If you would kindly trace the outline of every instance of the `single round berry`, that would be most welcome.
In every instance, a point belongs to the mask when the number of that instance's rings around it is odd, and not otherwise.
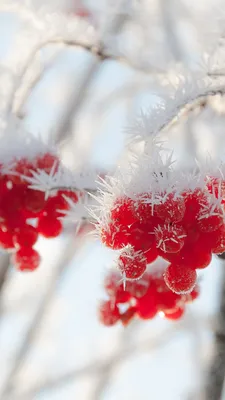
[[[110,301],[103,301],[99,306],[98,315],[99,313],[99,319],[102,324],[106,326],[111,326],[115,325],[120,318],[120,315],[119,310],[117,305]]]
[[[27,225],[26,225],[22,228],[20,228],[16,229],[14,234],[13,235],[13,243],[16,248],[31,247],[35,244],[38,238],[38,234],[37,230],[33,226]]]
[[[208,204],[208,200],[207,195],[204,190],[200,189],[201,188],[197,188],[193,191],[190,190],[183,192],[183,196],[185,204],[185,212],[184,216],[182,220],[182,223],[185,228],[186,229],[190,227],[192,228],[196,225],[197,221],[197,216],[200,211],[201,208],[206,204]]]
[[[54,167],[54,172],[58,172],[57,171],[59,167],[59,160],[57,156],[53,154],[49,153],[45,153],[45,154],[38,156],[36,160],[36,164],[38,169],[43,170],[47,173],[50,173]]]
[[[169,288],[171,290],[175,293],[180,294],[184,294],[189,292],[192,291],[196,283],[197,275],[196,271],[193,269],[188,268],[180,265],[176,265],[170,264],[164,273],[164,279],[166,284]]]
[[[144,296],[147,293],[149,286],[148,278],[144,273],[143,277],[138,280],[134,281],[130,281],[126,282],[126,289],[132,297],[136,298],[140,298]]]
[[[165,194],[165,195],[158,199],[159,203],[154,205],[154,211],[155,215],[165,222],[169,223],[171,222],[175,223],[179,222],[183,219],[185,212],[185,203],[184,198],[180,196],[176,196],[176,194],[174,193],[168,193],[170,194]]]
[[[130,237],[129,228],[121,227],[123,226],[117,227],[113,224],[111,223],[107,225],[102,227],[100,231],[100,236],[102,243],[111,248],[115,250],[120,249],[129,244]]]
[[[138,251],[142,251],[144,252],[155,246],[155,242],[154,229],[153,227],[142,223],[137,222],[133,224],[132,225],[129,230],[129,235],[128,239],[129,243],[130,244]]]
[[[61,221],[56,218],[54,218],[47,216],[41,216],[38,220],[37,229],[38,233],[47,238],[54,238],[60,235],[61,234],[63,229]]]
[[[110,272],[105,278],[104,283],[104,287],[106,291],[106,292],[109,296],[116,304],[119,303],[125,303],[129,301],[131,297],[131,296],[126,284],[126,290],[124,290],[123,283],[121,283],[121,275],[116,271],[110,271]]]
[[[46,202],[45,197],[45,193],[39,190],[27,189],[25,200],[25,204],[24,205],[27,210],[32,212],[34,213],[38,213],[42,210],[44,209]]]
[[[183,309],[185,308],[180,307],[170,312],[164,312],[164,316],[166,319],[173,320],[179,320],[183,315],[185,310]]]
[[[12,232],[10,231],[5,230],[4,228],[0,228],[0,247],[4,249],[7,249],[14,248],[14,246]]]
[[[208,177],[206,186],[210,194],[212,194],[216,199],[221,198],[223,203],[224,203],[225,199],[225,182],[222,178]]]
[[[157,250],[156,246],[151,247],[149,250],[148,250],[145,252],[144,253],[145,256],[147,261],[147,264],[149,264],[155,261],[157,258],[159,254],[158,253],[158,248]]]
[[[144,273],[146,271],[147,263],[145,256],[140,252],[135,252],[133,248],[132,247],[124,250],[121,254],[118,261],[118,267],[120,271],[124,276],[126,279],[130,279],[131,280],[140,278]]]
[[[157,228],[156,226],[155,230],[156,246],[166,253],[175,253],[179,252],[184,245],[184,242],[187,235],[183,227],[178,225],[173,224],[167,224],[163,225],[159,225]]]
[[[33,271],[38,268],[38,267],[40,263],[41,259],[39,254],[35,249],[27,247],[26,247],[19,249],[13,256],[13,262],[18,270],[23,271]]]
[[[111,210],[110,217],[111,221],[118,226],[127,226],[132,224],[137,221],[134,212],[134,201],[128,197],[123,197],[116,200]]]
[[[142,297],[138,299],[137,300],[137,305],[136,303],[137,311],[137,315],[142,319],[153,319],[156,315],[158,311],[157,306],[157,294],[155,288],[156,287],[150,286],[148,292]]]
[[[123,325],[123,326],[127,326],[133,319],[135,316],[137,311],[136,307],[132,306],[134,307],[130,307],[124,312],[120,315],[120,319]]]
[[[197,215],[197,221],[198,227],[201,232],[212,232],[218,230],[224,223],[224,218],[222,208],[214,206],[209,204],[208,206],[202,207]]]

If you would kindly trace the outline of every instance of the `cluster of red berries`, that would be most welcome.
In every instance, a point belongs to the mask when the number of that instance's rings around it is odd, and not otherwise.
[[[147,264],[152,262],[159,256],[163,258],[170,263],[164,274],[165,282],[174,293],[188,293],[194,288],[197,278],[196,269],[201,269],[206,267],[211,263],[212,253],[219,254],[225,251],[225,229],[224,216],[225,182],[215,178],[207,178],[204,185],[197,187],[193,190],[189,189],[180,191],[173,189],[167,192],[137,194],[131,197],[123,196],[116,199],[112,205],[108,214],[100,226],[100,233],[101,241],[107,246],[116,250],[120,249],[121,253],[118,262],[118,266],[125,279],[137,279],[141,277],[147,268]]]
[[[14,251],[12,252],[12,260],[18,270],[23,271],[33,271],[40,265],[40,255],[33,247],[37,241],[39,235],[49,238],[57,237],[62,231],[62,223],[59,217],[63,217],[65,211],[69,209],[69,204],[65,197],[71,198],[75,204],[78,200],[78,194],[69,190],[59,191],[47,199],[44,192],[29,188],[29,184],[26,179],[33,176],[33,171],[42,170],[49,174],[53,167],[57,170],[59,166],[59,161],[57,157],[50,153],[45,153],[32,160],[25,159],[15,160],[11,169],[5,174],[6,168],[5,164],[0,166],[0,248]]]
[[[116,271],[112,271],[105,279],[104,287],[108,296],[108,299],[100,304],[98,312],[100,321],[106,326],[110,326],[115,325],[119,320],[125,327],[135,316],[144,320],[153,319],[157,314],[170,320],[177,320],[181,318],[185,311],[185,305],[194,301],[199,296],[199,290],[197,286],[188,294],[184,294],[180,295],[173,292],[168,288],[161,274],[159,275],[155,275],[147,273],[144,274],[141,279],[134,281],[127,281],[125,290],[124,290],[120,275]]]

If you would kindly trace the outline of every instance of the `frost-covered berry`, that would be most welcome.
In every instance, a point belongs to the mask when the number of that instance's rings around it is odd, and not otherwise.
[[[137,300],[137,305],[136,303],[137,311],[137,315],[142,319],[153,319],[156,315],[158,311],[157,306],[157,293],[153,286],[151,286],[146,294],[142,297],[138,299]]]
[[[144,252],[155,246],[155,241],[154,230],[151,225],[150,227],[148,224],[144,224],[139,222],[133,223],[129,230],[129,235],[128,240],[129,244],[133,246],[137,251],[142,251]]]
[[[208,204],[208,200],[207,195],[204,190],[198,188],[193,191],[189,190],[183,192],[183,196],[185,204],[185,211],[184,216],[182,220],[182,223],[184,226],[186,228],[191,226],[192,227],[196,224],[197,220],[197,216],[200,211],[201,208],[206,204]]]
[[[129,228],[127,228],[120,226],[116,226],[112,223],[107,224],[109,225],[104,225],[100,230],[100,236],[102,243],[111,248],[115,250],[120,249],[129,244],[130,242],[130,235]]]
[[[13,237],[13,235],[11,231],[8,231],[4,229],[0,228],[0,247],[4,249],[7,249],[14,248]]]
[[[166,319],[173,320],[179,320],[183,315],[185,310],[183,309],[185,308],[180,307],[176,309],[170,312],[171,311],[165,312],[164,311],[164,316]]]
[[[131,280],[140,278],[144,273],[146,271],[147,263],[146,259],[143,253],[139,252],[137,252],[131,247],[125,249],[124,250],[121,254],[118,260],[118,267],[123,276],[127,279]]]
[[[143,254],[145,255],[148,265],[149,264],[155,261],[157,258],[159,254],[158,255],[158,250],[155,245],[153,246]]]
[[[110,301],[103,301],[99,306],[98,313],[100,322],[106,326],[111,326],[115,325],[120,318],[120,315],[118,306],[114,303]]]
[[[169,288],[170,289],[175,293],[181,294],[186,293],[192,291],[196,283],[197,275],[195,270],[190,268],[189,268],[179,265],[170,264],[167,268],[164,273],[164,278],[165,282]]]
[[[159,204],[156,203],[154,206],[154,211],[155,215],[165,222],[169,223],[170,222],[176,223],[181,221],[183,219],[185,211],[185,203],[184,198],[180,196],[176,196],[176,193],[168,193],[170,194],[165,195],[158,199],[160,200]]]
[[[14,234],[13,235],[13,243],[16,248],[31,247],[35,244],[38,238],[38,234],[37,230],[33,226],[27,225],[26,224],[23,228],[17,229],[16,229]]]
[[[135,216],[134,209],[134,201],[128,197],[123,196],[125,197],[118,198],[114,203],[110,213],[110,218],[112,222],[113,223],[119,226],[128,226],[132,224],[137,220]]]
[[[38,268],[39,265],[41,260],[39,253],[34,249],[29,247],[25,247],[20,249],[13,255],[13,262],[18,270],[23,271],[33,271]]]
[[[120,315],[120,321],[122,322],[123,326],[127,326],[133,319],[134,318],[137,311],[136,307],[134,306],[130,306],[132,307],[129,307],[126,311],[121,314]]]
[[[223,204],[225,201],[225,182],[222,178],[208,177],[206,186],[210,194],[214,194],[213,195],[216,199],[221,198]]]
[[[131,297],[131,296],[126,284],[126,290],[124,290],[123,282],[122,284],[121,281],[121,275],[116,271],[110,271],[105,278],[104,283],[104,287],[106,291],[106,292],[109,296],[116,304],[119,303],[125,303],[129,301]]]
[[[173,224],[164,224],[166,225],[161,225],[155,228],[155,230],[156,246],[165,252],[170,253],[175,253],[179,252],[184,245],[184,242],[187,235],[184,229],[181,225]]]
[[[208,205],[201,208],[198,213],[196,219],[197,217],[197,221],[198,227],[201,232],[210,232],[215,231],[221,227],[224,223],[224,217],[223,213],[222,208],[213,206],[212,205]]]

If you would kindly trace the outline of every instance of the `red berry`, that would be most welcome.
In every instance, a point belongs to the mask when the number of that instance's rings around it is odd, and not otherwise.
[[[110,301],[105,301],[101,303],[98,310],[100,322],[106,326],[111,326],[115,325],[120,318],[119,310],[117,305]]]
[[[0,228],[0,247],[4,249],[7,249],[14,248],[14,245],[12,235],[12,233],[13,232],[4,230],[4,228]]]
[[[38,220],[37,231],[42,235],[47,238],[52,238],[56,237],[60,235],[63,229],[62,224],[57,218],[53,218],[48,216],[41,216]]]
[[[27,247],[24,247],[19,250],[14,254],[13,258],[13,262],[14,262],[17,269],[21,271],[32,271],[38,268],[41,259],[39,254],[35,249]]]
[[[121,227],[117,227],[113,224],[111,223],[106,226],[102,227],[100,232],[100,236],[102,243],[106,245],[106,246],[116,250],[116,249],[120,249],[129,244],[130,235],[129,230],[130,229],[120,226]]]
[[[182,226],[176,225],[169,224],[165,225],[162,225],[155,228],[155,233],[156,243],[157,247],[158,247],[165,252],[170,253],[176,253],[180,251],[184,244],[184,242],[186,237],[186,233],[183,228]]]
[[[145,274],[143,277],[136,281],[130,281],[126,282],[126,289],[132,297],[136,298],[140,298],[144,296],[147,292],[149,287],[149,284],[148,279]]]
[[[139,199],[134,203],[135,210],[135,214],[139,221],[145,223],[149,222],[150,223],[154,221],[153,211],[152,202],[152,197],[151,193],[144,193],[139,195]]]
[[[167,286],[175,293],[180,294],[184,294],[188,292],[192,291],[196,283],[197,275],[195,270],[180,265],[176,265],[170,264],[164,273],[164,279]]]
[[[185,228],[192,227],[197,223],[196,217],[202,207],[203,206],[208,203],[207,196],[205,192],[201,189],[198,189],[198,188],[193,191],[190,190],[183,192],[183,196],[185,203],[185,213],[183,218],[182,223],[185,227]]]
[[[123,283],[121,283],[121,275],[116,271],[110,271],[110,272],[106,277],[104,281],[104,287],[106,291],[109,296],[116,304],[119,303],[125,303],[129,301],[131,297],[131,296],[126,286],[126,290],[124,290]]]
[[[209,205],[202,207],[199,211],[197,215],[197,219],[198,227],[201,232],[210,232],[215,231],[221,227],[224,223],[224,218],[222,209],[219,207],[214,206],[209,204]]]
[[[167,319],[172,320],[176,320],[180,319],[183,315],[185,310],[183,310],[185,309],[181,307],[179,308],[178,308],[170,312],[164,312],[164,317]]]
[[[13,172],[8,174],[8,178],[10,179],[13,184],[17,185],[24,184],[25,182],[25,180],[23,176],[28,177],[32,177],[33,175],[33,171],[37,170],[36,169],[36,165],[34,161],[29,160],[25,158],[23,158],[19,160],[16,160],[16,164],[13,171],[11,171]]]
[[[145,256],[140,252],[135,252],[133,248],[128,248],[123,251],[119,258],[118,263],[118,267],[120,271],[126,278],[127,279],[137,279],[141,277],[144,273],[146,271],[147,263]]]
[[[47,153],[37,157],[36,161],[37,167],[38,169],[43,170],[47,173],[50,173],[53,167],[55,172],[58,170],[59,164],[59,160],[57,156],[53,154],[49,153]]]
[[[130,245],[131,244],[138,252],[139,250],[144,252],[149,250],[150,248],[155,246],[154,228],[146,224],[145,224],[137,222],[133,224],[132,225],[129,230],[129,235],[128,240]]]
[[[192,291],[190,293],[183,295],[183,300],[184,298],[185,303],[191,303],[199,297],[200,291],[199,287],[197,284]]]
[[[127,226],[133,224],[136,220],[136,218],[134,214],[134,201],[128,197],[123,197],[118,199],[117,199],[114,204],[111,211],[110,216],[111,221],[117,225],[118,226],[122,226],[120,225]]]
[[[168,289],[164,281],[164,287],[162,291],[160,293],[158,290],[157,301],[157,305],[158,311],[161,311],[166,312],[175,309],[181,300],[181,296],[175,293]]]
[[[131,321],[134,317],[135,315],[137,310],[136,307],[129,307],[125,312],[120,315],[120,319],[123,325],[123,326],[127,326]]]
[[[136,308],[137,306],[137,312],[138,316],[142,319],[151,319],[155,317],[158,311],[157,306],[157,293],[154,286],[150,286],[148,291],[146,295],[138,299],[137,298],[137,303]]]
[[[210,177],[208,177],[207,188],[210,194],[213,194],[218,200],[218,198],[222,198],[225,199],[225,181],[220,178]],[[224,200],[221,201],[224,202]]]
[[[157,246],[152,246],[154,247],[151,247],[148,251],[144,252],[145,258],[146,256],[147,264],[149,264],[153,262],[157,259],[158,255],[159,255],[158,250],[156,247]]]
[[[41,191],[37,190],[29,189],[28,187],[26,194],[25,203],[24,205],[27,210],[32,212],[35,213],[39,213],[45,206],[46,202],[45,197],[45,193]]]
[[[178,196],[177,197],[175,193],[169,193],[169,194],[162,196],[164,197],[159,198],[159,204],[155,203],[154,208],[155,215],[165,222],[170,223],[168,222],[172,222],[174,223],[179,222],[183,219],[185,211],[185,202],[183,198],[184,197]]]
[[[37,229],[29,225],[27,225],[22,228],[20,228],[16,229],[14,234],[13,237],[13,241],[14,245],[16,248],[27,247],[32,247],[36,242],[38,238],[38,234]]]

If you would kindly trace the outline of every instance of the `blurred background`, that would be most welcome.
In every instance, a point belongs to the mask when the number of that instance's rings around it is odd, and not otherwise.
[[[223,82],[224,8],[222,1],[152,0],[138,1],[90,0],[85,2],[80,0],[14,1],[0,0],[0,59],[2,66],[18,72],[19,82],[14,101],[14,110],[31,135],[39,136],[45,141],[52,140],[58,144],[63,162],[74,170],[88,170],[103,174],[112,173],[126,151],[127,135],[124,128],[131,125],[140,109],[152,110],[163,98],[162,93],[174,93],[183,76],[206,77],[219,84]],[[224,261],[216,257],[200,277],[201,295],[189,308],[180,322],[169,322],[158,317],[148,322],[136,321],[126,328],[119,325],[108,329],[99,323],[96,312],[98,303],[104,294],[102,283],[107,270],[112,265],[113,253],[101,245],[89,232],[89,226],[83,228],[83,234],[77,235],[73,226],[57,239],[39,241],[37,245],[43,258],[40,268],[31,274],[18,272],[10,266],[8,256],[2,253],[0,263],[0,400],[150,400],[201,400],[208,369],[213,355],[214,333],[223,279]],[[207,99],[205,106],[179,120],[163,133],[176,157],[189,169],[195,157],[201,158],[210,151],[212,158],[222,157],[225,143],[224,128],[224,100],[219,96]],[[52,44],[47,35],[48,20],[39,16],[62,12],[62,26],[54,26],[54,19],[49,19],[49,29],[57,33],[57,42]],[[61,40],[67,33],[65,23],[76,28],[72,40]],[[25,11],[27,6],[42,21],[38,24]],[[44,45],[32,52],[40,38]],[[95,55],[96,43],[101,43],[99,54]],[[83,33],[78,37],[79,29]]]

